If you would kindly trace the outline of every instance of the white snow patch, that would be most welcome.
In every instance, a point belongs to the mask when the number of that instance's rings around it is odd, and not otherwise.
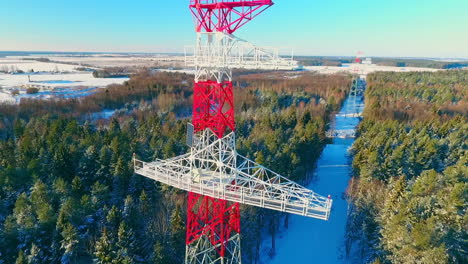
[[[344,64],[345,67],[331,66],[305,66],[304,69],[311,71],[317,72],[321,74],[333,74],[342,72],[347,73],[363,74],[366,75],[373,72],[385,71],[396,72],[425,72],[427,71],[432,72],[439,71],[439,69],[428,68],[410,67],[401,67],[381,66],[373,64],[368,65],[366,64],[356,64]]]
[[[14,97],[8,92],[0,91],[0,104],[5,103],[9,103],[11,104],[16,102]]]
[[[28,74],[0,74],[0,86],[7,87],[20,87],[24,85],[34,85],[50,87],[104,87],[111,84],[120,84],[124,82],[129,80],[129,78],[94,78],[91,72],[77,73],[55,74],[51,73],[39,74],[33,74],[29,75],[31,81],[29,81]],[[69,81],[72,83],[43,83],[49,81]]]
[[[324,221],[295,215],[289,215],[289,228],[283,231],[276,240],[276,254],[271,260],[268,255],[270,251],[271,239],[264,240],[261,248],[261,263],[277,264],[292,263],[324,263],[328,264],[349,263],[350,261],[346,259],[345,244],[345,231],[348,207],[345,197],[345,193],[350,177],[351,169],[348,158],[348,150],[354,141],[353,139],[343,140],[338,139],[332,144],[326,146],[318,162],[313,181],[307,187],[322,195],[331,195],[333,200],[332,212],[328,221]],[[363,108],[363,104],[356,104],[355,100],[348,99],[340,112],[336,116],[335,129],[351,128],[355,129],[361,119],[350,115],[356,113],[360,114]]]

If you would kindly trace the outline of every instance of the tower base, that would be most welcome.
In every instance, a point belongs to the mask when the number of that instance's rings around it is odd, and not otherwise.
[[[194,243],[187,245],[186,249],[186,253],[185,264],[241,264],[241,255],[240,238],[240,234],[236,234],[236,235],[230,238],[227,242],[229,246],[225,248],[229,253],[229,255],[224,257],[219,256],[215,247],[210,243],[209,239],[205,236],[202,237]]]

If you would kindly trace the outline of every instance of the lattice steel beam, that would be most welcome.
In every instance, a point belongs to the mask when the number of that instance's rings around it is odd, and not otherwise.
[[[194,136],[194,144],[191,153],[167,160],[158,160],[152,163],[148,163],[135,159],[135,169],[136,173],[174,187],[191,192],[216,198],[270,209],[325,220],[329,218],[332,201],[329,197],[323,197],[280,175],[238,154],[235,149],[235,134],[231,133],[220,139],[211,130],[207,129]]]

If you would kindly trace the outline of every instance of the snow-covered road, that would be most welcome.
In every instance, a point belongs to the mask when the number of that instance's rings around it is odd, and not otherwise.
[[[345,193],[351,173],[351,169],[348,151],[355,139],[336,139],[333,143],[326,146],[318,162],[316,171],[314,173],[313,181],[307,187],[322,195],[330,194],[333,198],[333,207],[329,222],[293,215],[289,216],[289,228],[282,231],[276,242],[276,255],[271,259],[263,259],[262,263],[275,264],[300,263],[300,264],[315,263],[325,264],[346,263],[344,243],[348,204],[345,199]],[[356,102],[348,97],[340,113],[336,115],[335,129],[355,129],[361,119],[350,114],[361,113],[364,106],[360,97]],[[266,257],[272,241],[263,241],[262,256]]]

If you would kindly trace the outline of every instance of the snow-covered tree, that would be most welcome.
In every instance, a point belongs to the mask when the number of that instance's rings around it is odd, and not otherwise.
[[[99,264],[112,264],[117,258],[117,254],[115,246],[114,241],[112,241],[106,229],[105,228],[102,232],[101,238],[99,240],[96,244],[94,254],[96,258],[95,261]]]
[[[75,228],[72,224],[68,223],[66,223],[61,233],[62,239],[61,243],[61,247],[64,251],[64,255],[63,255],[61,260],[62,264],[74,263],[73,262],[74,258],[75,258],[77,246],[79,242],[79,240],[76,229]]]

